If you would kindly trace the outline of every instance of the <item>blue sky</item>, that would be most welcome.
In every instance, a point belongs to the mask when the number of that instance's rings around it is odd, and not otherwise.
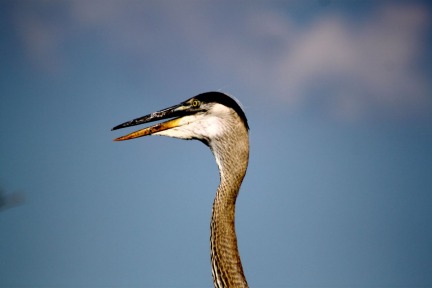
[[[240,250],[246,275],[251,287],[432,287],[432,83],[432,7],[425,1],[259,1],[252,2],[143,1],[2,1],[0,5],[0,133],[0,186],[2,199],[21,204],[0,206],[0,287],[212,287],[209,250],[209,225],[212,201],[218,184],[218,171],[212,155],[202,143],[153,136],[114,144],[112,139],[129,131],[109,131],[117,124],[178,103],[201,92],[217,90],[226,92],[241,100],[250,124],[251,155],[248,171],[237,202],[236,223]]]

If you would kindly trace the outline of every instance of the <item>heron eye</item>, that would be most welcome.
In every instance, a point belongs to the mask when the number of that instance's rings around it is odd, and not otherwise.
[[[200,101],[196,100],[193,100],[192,103],[192,107],[196,108],[196,107],[200,106]]]

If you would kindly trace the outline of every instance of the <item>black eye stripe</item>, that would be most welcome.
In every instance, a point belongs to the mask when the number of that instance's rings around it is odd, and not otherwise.
[[[249,128],[246,116],[244,112],[237,102],[236,100],[225,94],[220,92],[207,92],[198,95],[192,98],[193,100],[191,101],[198,101],[199,103],[203,102],[204,103],[211,103],[213,102],[221,104],[231,108],[237,113],[242,120],[248,130]],[[195,102],[192,102],[192,106],[193,104]],[[196,107],[198,106],[194,106],[192,107]]]

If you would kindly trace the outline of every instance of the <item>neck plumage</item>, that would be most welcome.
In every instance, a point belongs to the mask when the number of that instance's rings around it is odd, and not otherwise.
[[[244,275],[237,244],[237,239],[235,229],[235,204],[238,193],[248,165],[249,151],[248,133],[246,129],[235,129],[234,133],[236,137],[228,137],[219,143],[213,143],[211,147],[219,167],[221,181],[220,182],[213,205],[211,224],[211,259],[213,280],[215,287],[248,287],[246,279]]]

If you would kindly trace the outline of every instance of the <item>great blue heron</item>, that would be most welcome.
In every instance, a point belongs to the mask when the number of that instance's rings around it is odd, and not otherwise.
[[[174,117],[174,119],[148,127],[115,139],[115,141],[121,141],[149,135],[159,135],[185,139],[196,139],[201,141],[209,147],[213,153],[219,169],[220,181],[213,204],[211,223],[211,262],[214,287],[244,287],[248,286],[243,270],[238,249],[235,228],[235,202],[248,165],[249,151],[248,123],[245,114],[237,102],[228,95],[218,92],[207,92],[191,98],[179,104],[121,124],[111,129],[114,130],[150,122]]]

